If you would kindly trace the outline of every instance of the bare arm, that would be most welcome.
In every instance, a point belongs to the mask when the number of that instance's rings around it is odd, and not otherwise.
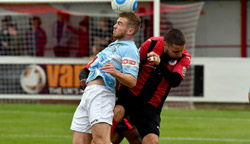
[[[101,72],[104,72],[109,73],[113,76],[117,78],[121,83],[131,88],[135,87],[136,85],[137,79],[131,74],[125,74],[120,72],[116,70],[112,62],[109,62],[109,63],[105,65],[101,68],[100,67]]]

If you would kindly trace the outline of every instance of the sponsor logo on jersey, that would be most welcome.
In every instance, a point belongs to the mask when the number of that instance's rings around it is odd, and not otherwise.
[[[177,60],[171,60],[170,62],[169,60],[169,64],[173,66],[174,65],[177,63]]]
[[[187,73],[187,68],[184,66],[183,65],[182,73],[185,77],[186,71]]]
[[[122,62],[122,64],[127,64],[136,65],[136,61],[135,60],[127,59],[123,59]]]

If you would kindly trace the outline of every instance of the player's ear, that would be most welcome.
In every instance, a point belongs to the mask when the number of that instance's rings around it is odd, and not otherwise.
[[[135,29],[131,27],[131,29],[130,27],[127,33],[129,35],[133,35],[135,33]]]
[[[163,50],[166,54],[169,48],[169,46],[167,42],[165,41],[164,40],[163,46]]]
[[[164,41],[163,45],[165,50],[166,49],[168,48],[168,45],[166,41]]]

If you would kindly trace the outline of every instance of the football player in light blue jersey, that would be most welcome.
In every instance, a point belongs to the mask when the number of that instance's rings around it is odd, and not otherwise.
[[[113,27],[113,37],[117,40],[110,44],[93,59],[93,61],[86,66],[86,72],[89,72],[86,83],[87,87],[85,89],[80,103],[76,110],[72,121],[71,128],[74,131],[73,136],[73,144],[89,144],[92,139],[96,143],[110,144],[111,142],[110,138],[112,121],[113,119],[113,111],[115,104],[115,87],[117,83],[117,80],[123,84],[131,88],[136,85],[140,59],[138,50],[134,42],[134,35],[139,29],[141,23],[140,19],[136,14],[129,12],[125,12],[120,14],[116,23]]]
[[[105,65],[111,62],[114,66],[116,70],[125,74],[129,74],[133,75],[134,78],[136,78],[138,73],[139,61],[138,62],[139,55],[138,50],[134,43],[134,41],[121,41],[117,40],[109,45],[109,46],[100,53],[97,56],[97,58],[89,67],[90,72],[87,81],[88,82],[93,80],[97,78],[95,77],[101,76],[107,88],[113,92],[115,92],[114,86],[115,88],[116,84],[116,77],[111,75],[111,74],[106,71],[104,72],[100,72],[106,68],[101,68]]]

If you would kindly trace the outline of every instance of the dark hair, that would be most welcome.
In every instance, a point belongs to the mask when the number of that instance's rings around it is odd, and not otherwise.
[[[34,16],[33,19],[33,21],[38,20],[38,24],[41,25],[42,22],[41,21],[40,17],[36,16]]]
[[[36,16],[32,16],[34,17],[30,17],[29,20],[29,25],[33,25],[35,20],[38,20],[38,24],[41,25],[42,23],[40,17]]]
[[[5,22],[6,23],[11,24],[12,18],[11,16],[5,16],[1,21],[1,22]]]
[[[135,32],[134,35],[139,29],[141,24],[141,20],[139,16],[132,12],[123,12],[119,14],[119,17],[124,17],[128,19],[128,25],[129,25],[134,28]]]
[[[88,21],[85,19],[84,19],[80,21],[79,24],[81,26],[87,26],[88,25]]]
[[[186,41],[184,34],[178,29],[174,28],[172,28],[168,30],[164,36],[164,41],[167,42],[168,45],[174,45],[172,44],[181,45],[185,45]]]

